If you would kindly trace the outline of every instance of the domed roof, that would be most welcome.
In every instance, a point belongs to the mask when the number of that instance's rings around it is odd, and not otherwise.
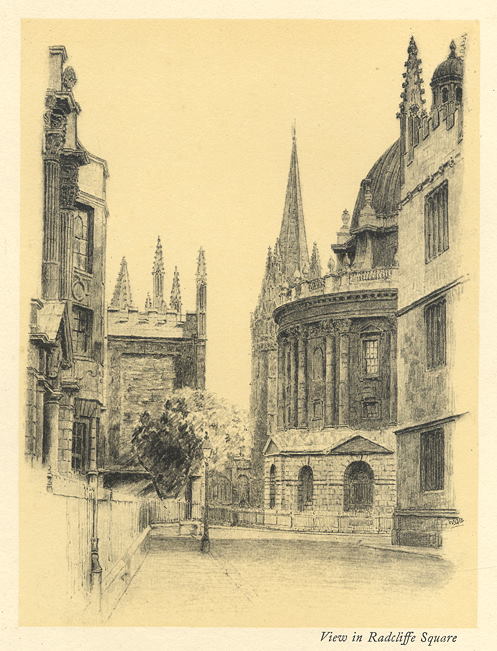
[[[456,55],[456,46],[453,40],[450,45],[450,53],[447,59],[438,65],[434,72],[431,83],[432,86],[437,83],[448,81],[449,79],[462,80],[463,74],[463,60]]]
[[[365,178],[370,181],[370,187],[372,195],[372,204],[378,217],[389,217],[397,212],[397,207],[400,200],[400,140],[396,140],[375,163]],[[365,189],[361,183],[361,187],[357,196],[351,223],[351,229],[357,228],[359,220],[360,212],[364,205],[364,197]]]

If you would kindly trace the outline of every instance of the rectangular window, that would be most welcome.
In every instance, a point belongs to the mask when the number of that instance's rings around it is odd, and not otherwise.
[[[362,418],[379,418],[379,405],[378,401],[374,400],[365,400],[362,404]]]
[[[364,339],[362,343],[363,347],[363,358],[364,362],[363,366],[365,375],[378,375],[379,365],[379,359],[378,355],[379,343],[378,338],[372,339]]]
[[[420,446],[420,470],[421,490],[425,491],[442,490],[444,487],[444,466],[445,462],[444,435],[443,428],[433,430],[421,433]]]
[[[322,419],[323,415],[323,404],[321,400],[314,400],[313,403],[313,418],[316,419]]]
[[[93,315],[92,311],[78,306],[73,306],[73,340],[74,350],[76,354],[87,355],[91,355],[92,329]]]
[[[448,215],[448,183],[447,180],[425,197],[425,261],[429,262],[449,248]]]
[[[87,423],[77,421],[73,423],[72,446],[72,458],[71,465],[72,469],[81,471],[86,469],[86,459],[88,447],[88,428]]]
[[[92,269],[93,235],[93,210],[89,207],[83,206],[79,206],[75,214],[73,249],[73,262],[75,267],[84,271],[91,273]]]
[[[425,309],[426,346],[427,368],[436,368],[446,364],[446,303],[444,299],[428,305]]]

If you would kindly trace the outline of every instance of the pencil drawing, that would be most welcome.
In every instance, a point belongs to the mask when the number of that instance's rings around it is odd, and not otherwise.
[[[207,251],[197,241],[198,258],[192,262],[195,310],[185,311],[174,246],[163,246],[159,233],[153,258],[135,270],[123,256],[114,286],[106,273],[108,162],[86,150],[78,124],[77,77],[63,45],[49,46],[49,75],[43,116],[43,177],[41,293],[30,302],[25,441],[26,493],[34,513],[26,533],[29,548],[39,536],[54,550],[52,562],[32,554],[30,564],[54,562],[58,572],[40,588],[41,601],[57,598],[58,612],[26,617],[33,624],[304,626],[360,624],[357,601],[371,623],[388,626],[390,609],[403,608],[407,618],[412,599],[428,624],[438,625],[443,595],[459,568],[447,551],[457,546],[467,518],[457,489],[464,474],[464,453],[474,429],[473,394],[464,388],[466,351],[475,341],[465,322],[474,280],[463,249],[470,228],[463,195],[466,96],[464,70],[468,39],[455,35],[426,87],[415,37],[410,37],[403,72],[399,61],[398,137],[364,165],[364,177],[351,180],[356,192],[355,205],[343,209],[338,232],[323,234],[331,240],[331,253],[322,254],[316,242],[309,248],[299,161],[299,132],[294,124],[289,135],[290,164],[279,233],[268,250],[258,299],[246,321],[251,335],[251,360],[250,403],[247,411],[210,392],[207,380]],[[139,307],[132,284],[151,270],[153,285]],[[209,295],[223,295],[223,287],[210,284]],[[169,297],[165,288],[165,276],[172,278]],[[225,341],[230,346],[230,328],[226,323]]]

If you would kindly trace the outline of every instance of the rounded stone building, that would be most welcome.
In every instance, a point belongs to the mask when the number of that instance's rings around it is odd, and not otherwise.
[[[269,525],[274,512],[274,524],[288,524],[296,528],[336,531],[390,531],[395,499],[396,346],[397,272],[397,210],[400,186],[399,145],[398,140],[376,162],[361,185],[352,217],[345,210],[342,216],[343,225],[332,248],[336,256],[336,265],[331,258],[326,275],[322,275],[316,244],[309,262],[303,217],[298,171],[291,168],[280,238],[268,259],[259,308],[252,320],[265,335],[266,349],[273,358],[274,372],[259,375],[260,359],[253,370],[253,390],[266,397],[264,405],[275,405],[274,414],[267,412],[264,425],[267,433],[262,449],[264,461],[264,496],[265,520]],[[274,297],[274,287],[279,287],[272,313],[274,340],[267,345],[268,328],[262,328],[269,287]],[[253,326],[253,342],[257,345],[257,331]],[[261,412],[261,402],[254,400],[254,407]],[[260,347],[254,346],[253,351],[260,356]],[[295,138],[292,159],[296,158]]]

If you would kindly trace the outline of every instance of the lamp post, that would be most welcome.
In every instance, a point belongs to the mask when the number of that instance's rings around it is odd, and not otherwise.
[[[206,553],[210,551],[210,543],[208,527],[208,462],[212,453],[212,449],[207,432],[205,432],[205,436],[203,440],[202,448],[204,463],[204,507],[203,530],[200,546],[200,552]]]

